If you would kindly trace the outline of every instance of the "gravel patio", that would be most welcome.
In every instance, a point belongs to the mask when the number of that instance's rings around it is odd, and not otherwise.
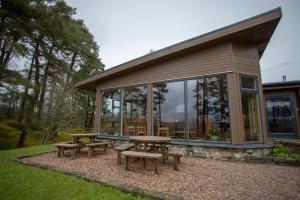
[[[52,152],[29,157],[22,159],[27,162],[53,166],[63,170],[69,170],[84,173],[90,176],[98,177],[105,180],[114,181],[132,186],[181,196],[187,199],[284,199],[300,199],[300,167],[266,164],[248,163],[237,161],[226,161],[216,160],[186,156],[181,161],[179,167],[179,171],[174,171],[172,167],[172,161],[170,160],[165,164],[159,163],[159,169],[160,175],[155,175],[151,161],[148,161],[146,170],[143,170],[140,162],[132,160],[129,163],[129,171],[125,171],[123,162],[121,166],[117,165],[116,153],[110,148],[107,153],[95,155],[92,159],[88,159],[85,152],[79,155],[76,159],[72,160],[68,157],[57,158],[56,153]]]

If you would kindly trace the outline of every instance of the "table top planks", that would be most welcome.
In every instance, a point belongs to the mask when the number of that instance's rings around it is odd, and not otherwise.
[[[136,142],[149,143],[169,143],[171,140],[171,138],[169,137],[151,136],[131,136],[133,137],[129,137],[130,141]]]

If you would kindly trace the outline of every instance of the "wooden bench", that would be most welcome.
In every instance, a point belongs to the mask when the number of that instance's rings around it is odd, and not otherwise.
[[[155,173],[158,174],[158,168],[157,161],[163,157],[162,154],[154,153],[143,152],[131,151],[124,151],[121,153],[124,157],[125,155],[125,170],[128,170],[128,158],[131,157],[137,158],[141,158],[143,163],[143,167],[145,170],[146,166],[146,159],[152,159],[154,161],[155,169]]]
[[[120,165],[121,165],[121,152],[129,150],[134,147],[134,144],[128,143],[127,144],[123,144],[114,148],[114,151],[115,149],[118,153],[117,158],[117,164]]]
[[[86,144],[86,146],[88,149],[88,156],[90,159],[95,151],[95,149],[99,149],[103,151],[104,152],[105,152],[107,148],[110,143],[108,142],[94,142],[96,143],[92,143]]]
[[[71,150],[71,159],[74,159],[77,151],[79,151],[80,147],[80,144],[76,144],[64,143],[58,143],[57,145],[56,143],[57,151],[57,157],[60,157],[62,153],[63,156],[65,151],[66,150]]]
[[[168,155],[174,158],[173,164],[173,168],[174,170],[178,170],[178,165],[180,162],[180,157],[183,157],[185,153],[185,149],[176,147],[171,147],[173,148],[169,148],[169,150]]]

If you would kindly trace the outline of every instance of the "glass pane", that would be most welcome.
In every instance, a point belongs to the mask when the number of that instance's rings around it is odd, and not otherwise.
[[[224,76],[219,76],[206,78],[202,78],[194,80],[190,80],[187,82],[188,92],[188,111],[189,133],[189,139],[197,139],[217,141],[230,141],[230,134],[229,111],[228,105],[227,86],[227,82],[225,74]]]
[[[241,84],[243,89],[256,89],[255,83],[255,79],[251,77],[241,77]]]
[[[261,141],[261,132],[259,120],[259,113],[258,100],[257,93],[243,92],[242,93],[242,108],[243,118],[243,122],[245,137],[245,141]]]
[[[180,139],[184,138],[184,114],[185,116],[184,107],[184,84],[183,80],[178,82],[165,83],[153,84],[153,99],[154,131],[154,135],[159,136],[168,136],[173,138]]]
[[[101,123],[100,121],[101,127],[101,134],[110,135],[119,135],[120,131],[120,111],[121,91],[118,89],[110,89],[108,90],[102,91],[101,110]]]
[[[142,86],[138,87],[129,87],[124,89],[123,92],[123,135],[125,136],[142,135],[147,135],[146,117],[147,101],[147,87],[145,86]]]
[[[268,121],[269,125],[269,129],[271,133],[293,133],[294,131],[293,126],[295,117],[292,112],[291,101],[289,96],[278,96],[276,97],[270,97],[266,98],[267,114]]]

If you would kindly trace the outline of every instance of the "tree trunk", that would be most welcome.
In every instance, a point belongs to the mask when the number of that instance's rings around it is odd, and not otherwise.
[[[42,89],[39,102],[38,109],[38,119],[40,119],[42,110],[43,110],[44,101],[46,89],[47,85],[49,69],[51,62],[50,63],[50,58],[47,59],[49,60],[48,61],[45,67],[44,73],[44,77],[42,85]],[[53,49],[54,48],[52,44],[51,50],[50,48],[49,56],[48,56],[49,58],[52,55]]]
[[[24,116],[24,111],[26,103],[28,92],[28,86],[26,86],[24,91],[24,95],[23,93],[21,103],[20,110],[20,114],[18,120],[18,122],[21,122],[23,120]],[[35,47],[31,62],[28,74],[27,80],[28,82],[30,81],[32,77],[32,73],[34,65],[35,54],[36,54],[38,47],[39,49],[39,44],[37,43]]]
[[[18,147],[24,147],[25,141],[28,134],[28,127],[24,127],[20,136],[18,143]]]
[[[76,53],[75,51],[72,57],[69,69],[69,73],[67,74],[67,78],[66,81],[67,79],[66,83],[68,84],[70,80],[72,71],[74,68],[75,63],[77,55],[77,51]]]
[[[32,104],[31,106],[31,104],[27,107],[29,107],[28,112],[26,112],[25,123],[25,125],[20,135],[18,142],[18,147],[23,147],[31,126],[31,117],[32,113],[29,113],[29,112],[34,109],[31,109]]]
[[[35,76],[34,82],[35,80],[34,93],[34,98],[32,102],[33,106],[32,107],[32,111],[33,113],[34,106],[38,103],[40,92],[40,71],[39,54],[39,50],[38,48],[37,53],[35,56],[35,74],[34,78]]]
[[[18,145],[19,147],[23,147],[27,136],[30,129],[33,115],[34,107],[36,104],[37,103],[40,91],[40,82],[39,80],[40,74],[39,55],[40,57],[39,48],[39,41],[36,46],[37,47],[34,55],[35,67],[35,78],[34,95],[33,99],[29,102],[28,107],[26,110],[25,121],[25,126],[19,138]]]

